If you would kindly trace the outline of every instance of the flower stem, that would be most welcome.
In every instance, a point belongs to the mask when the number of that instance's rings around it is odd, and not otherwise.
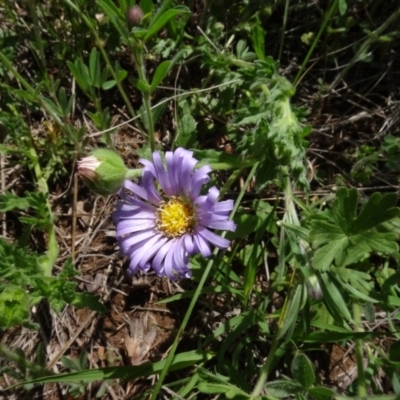
[[[253,390],[251,397],[255,398],[259,396],[262,391],[264,387],[270,371],[274,357],[273,356],[278,348],[279,344],[279,340],[277,339],[278,335],[276,334],[273,341],[265,363],[262,368],[260,375],[256,384]]]
[[[125,179],[130,179],[139,178],[142,174],[143,170],[140,168],[136,169],[128,169],[125,176]]]

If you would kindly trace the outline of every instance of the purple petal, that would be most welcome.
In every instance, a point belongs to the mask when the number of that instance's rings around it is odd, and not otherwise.
[[[199,234],[194,234],[193,237],[196,245],[200,253],[205,257],[210,257],[212,253],[209,245],[207,241],[202,238]]]
[[[152,262],[152,267],[156,273],[160,276],[164,276],[164,263],[163,263],[165,256],[173,244],[175,240],[169,240],[161,247],[155,256]]]
[[[197,229],[196,227],[196,231],[202,238],[211,243],[217,247],[221,249],[226,248],[230,245],[230,241],[226,239],[219,236],[205,228],[201,227],[198,227]]]
[[[137,263],[141,269],[146,266],[148,261],[168,239],[160,236],[162,235],[157,235],[152,238],[146,241],[141,247],[135,254],[132,258],[132,262]]]
[[[222,201],[214,205],[214,212],[218,213],[225,212],[230,212],[233,208],[234,204],[233,200],[225,200],[227,201]]]
[[[193,254],[194,250],[194,245],[192,236],[188,234],[184,235],[184,243],[186,250],[189,254]]]
[[[134,233],[132,236],[128,236],[123,238],[119,238],[121,243],[120,244],[122,250],[124,254],[129,254],[129,251],[130,247],[143,241],[157,234],[155,230],[151,229],[150,230],[141,232],[142,233]]]
[[[158,180],[162,189],[165,193],[168,196],[172,196],[171,190],[171,186],[168,175],[165,170],[162,161],[160,154],[158,152],[154,152],[153,155],[153,161],[156,172],[156,177]]]
[[[209,228],[220,230],[226,230],[234,232],[236,229],[236,225],[233,221],[227,220],[223,221],[210,221],[206,226]]]
[[[116,228],[117,236],[121,236],[136,232],[143,230],[145,230],[156,227],[155,226],[155,222],[150,220],[144,220],[140,222],[136,222],[134,223],[133,224],[131,220],[124,220],[119,222]]]

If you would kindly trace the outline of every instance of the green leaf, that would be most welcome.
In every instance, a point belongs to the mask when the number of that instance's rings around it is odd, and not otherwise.
[[[196,142],[196,122],[191,114],[184,114],[178,122],[178,134],[175,142],[176,146],[180,147],[189,148],[193,148]]]
[[[171,63],[167,60],[158,65],[158,66],[154,74],[150,87],[150,93],[152,93],[156,90],[157,86],[161,83],[168,73],[169,72],[169,68]]]
[[[349,242],[347,237],[343,237],[338,240],[335,240],[328,244],[318,249],[315,253],[312,260],[312,264],[313,268],[317,270],[326,271],[330,266],[332,262],[335,257],[341,257],[342,253],[346,248]]]
[[[100,60],[100,56],[96,48],[94,47],[93,47],[90,54],[89,59],[89,72],[93,86],[99,88],[101,87],[101,83]]]
[[[247,167],[252,166],[255,162],[248,161],[244,161],[237,157],[226,153],[213,150],[196,150],[195,148],[194,153],[195,157],[200,160],[198,167],[208,164],[212,166],[213,170],[232,169],[238,169]]]
[[[366,320],[370,323],[374,323],[376,319],[375,313],[375,309],[372,302],[367,302],[364,306],[364,312]]]
[[[91,82],[88,69],[86,65],[84,65],[82,60],[81,59],[77,59],[74,64],[68,61],[67,60],[67,64],[72,73],[80,88],[86,93],[87,93],[88,89],[91,84]]]
[[[7,191],[3,193],[5,194],[0,194],[0,212],[4,213],[13,210],[17,209],[22,210],[26,210],[30,205],[28,198],[24,197],[19,197],[15,195],[10,192]]]
[[[313,388],[309,388],[308,392],[311,397],[316,400],[329,400],[333,399],[336,393],[332,390],[328,388],[324,387],[315,387]]]
[[[22,288],[14,285],[8,285],[0,294],[0,329],[7,329],[13,326],[20,324],[28,320],[29,314],[29,303],[28,296]]]
[[[364,260],[372,252],[387,254],[393,254],[398,252],[398,233],[393,231],[389,222],[395,221],[400,213],[400,209],[396,207],[397,195],[393,193],[386,194],[374,193],[356,215],[359,201],[358,192],[354,189],[340,188],[337,193],[331,210],[327,209],[311,216],[311,226],[310,237],[315,251],[312,264],[315,269],[326,271],[334,261],[337,267],[346,266]]]
[[[347,4],[346,0],[339,0],[339,11],[341,16],[342,16],[346,13],[347,9]]]
[[[400,215],[400,209],[395,206],[399,197],[394,193],[388,193],[382,196],[381,194],[376,192],[372,194],[368,201],[361,210],[352,228],[353,232],[357,232],[366,231],[384,222],[394,218]]]
[[[42,101],[44,102],[51,112],[60,117],[63,117],[64,115],[63,111],[61,110],[59,106],[55,104],[52,100],[44,97],[42,97]]]
[[[120,34],[120,36],[124,39],[125,43],[129,43],[129,33],[125,26],[126,25],[125,21],[125,17],[122,13],[120,9],[114,4],[112,0],[98,0],[97,3],[108,17],[114,26]]]
[[[101,314],[104,314],[106,310],[104,305],[100,302],[99,297],[90,295],[91,294],[83,293],[75,293],[71,302],[70,300],[69,303],[77,307],[78,308],[82,308],[87,307],[94,311],[96,311]]]
[[[284,380],[278,380],[272,381],[267,383],[265,387],[269,394],[278,398],[286,398],[291,396],[302,391],[303,391],[303,387],[296,382],[292,381]]]
[[[116,72],[117,78],[117,82],[121,82],[126,78],[128,74],[126,70],[121,69],[117,71]]]
[[[131,380],[161,373],[165,364],[165,359],[159,362],[137,366],[131,366],[111,367],[95,369],[63,374],[51,375],[21,382],[7,389],[27,384],[65,382],[70,383],[79,382],[83,380],[88,383],[98,380],[116,379]],[[174,356],[169,371],[174,371],[190,367],[198,363],[205,363],[213,357],[213,353],[204,351],[188,351]]]
[[[14,88],[13,93],[17,95],[23,99],[31,103],[33,103],[37,101],[37,97],[32,95],[30,92],[20,89],[15,89]]]
[[[357,340],[355,339],[366,340],[375,339],[380,336],[384,336],[387,334],[384,332],[355,332],[351,330],[346,331],[348,332],[329,331],[323,332],[314,332],[306,334],[301,336],[301,341],[305,343],[318,344],[339,342],[340,341]],[[321,324],[316,323],[312,323],[313,326],[320,327]],[[331,327],[329,326],[324,326],[323,329]]]
[[[291,366],[291,372],[293,377],[301,384],[304,389],[309,389],[313,385],[315,381],[315,377],[314,368],[311,362],[307,356],[302,353],[298,353],[292,361]]]
[[[110,80],[105,82],[104,82],[101,87],[104,90],[108,90],[114,87],[117,83],[117,81],[115,80]]]
[[[291,332],[293,329],[297,320],[298,316],[300,310],[301,302],[303,295],[304,285],[298,284],[295,289],[294,294],[290,301],[289,306],[288,304],[289,309],[286,313],[286,317],[281,327],[277,336],[277,340],[281,338],[289,331],[289,336],[291,336]]]
[[[134,85],[137,89],[143,93],[149,93],[150,89],[150,87],[148,83],[144,81],[139,79],[134,79],[136,80],[132,80]]]
[[[141,0],[140,5],[142,10],[144,14],[150,13],[152,9],[153,5],[151,0]]]
[[[355,189],[348,190],[345,188],[341,188],[337,191],[335,203],[332,210],[335,218],[342,231],[346,233],[350,231],[352,225],[356,217],[356,213],[358,204],[358,191]]]
[[[254,25],[251,30],[251,40],[258,59],[263,60],[265,60],[265,45],[264,40],[265,36],[265,32],[261,25],[259,18],[256,15],[256,21]]]
[[[178,15],[186,13],[190,13],[190,9],[185,6],[177,6],[167,11],[162,14],[157,16],[152,22],[148,29],[148,31],[144,38],[145,42],[147,40],[156,34],[159,30],[163,28],[170,19]]]
[[[210,394],[224,393],[227,399],[232,399],[238,400],[245,399],[249,399],[250,397],[249,395],[242,391],[238,388],[228,384],[223,384],[204,382],[200,382],[197,388],[201,393]]]
[[[336,285],[333,280],[331,276],[327,273],[322,273],[320,283],[323,294],[324,302],[328,309],[334,317],[340,321],[344,318],[344,319],[348,321],[353,322],[350,311],[349,311],[341,292]]]

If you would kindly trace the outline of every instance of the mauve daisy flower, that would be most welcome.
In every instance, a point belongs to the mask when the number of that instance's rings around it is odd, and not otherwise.
[[[160,276],[166,276],[171,279],[190,277],[189,256],[198,253],[208,258],[212,254],[211,245],[223,249],[229,247],[230,241],[215,234],[210,229],[235,231],[236,225],[228,219],[233,206],[233,201],[229,200],[218,202],[219,190],[215,187],[210,188],[207,195],[200,195],[201,187],[210,180],[208,175],[212,169],[207,165],[195,170],[198,160],[192,157],[193,153],[182,148],[178,148],[173,152],[166,152],[165,156],[166,170],[158,152],[153,152],[153,162],[143,159],[139,160],[144,166],[140,185],[126,180],[119,193],[121,200],[118,201],[113,218],[116,225],[116,235],[122,253],[130,257],[129,273],[133,275],[139,271],[147,272],[151,268]]]

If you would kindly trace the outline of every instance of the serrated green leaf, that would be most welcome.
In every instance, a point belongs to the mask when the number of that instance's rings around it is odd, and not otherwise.
[[[388,193],[382,196],[381,194],[376,192],[368,199],[368,202],[364,205],[352,227],[352,232],[356,233],[368,230],[384,222],[394,218],[400,215],[400,208],[395,207],[398,199],[397,195],[394,193]]]
[[[187,148],[193,148],[196,141],[196,122],[191,114],[184,114],[178,122],[178,134],[175,142],[177,146]]]
[[[357,235],[351,239],[355,244],[360,246],[364,246],[365,250],[370,252],[372,251],[379,252],[385,254],[389,254],[398,252],[398,244],[396,243],[397,235],[391,232],[380,232],[370,231],[368,232],[364,232]]]
[[[311,362],[305,354],[299,353],[293,358],[291,365],[291,372],[293,377],[301,384],[304,389],[309,389],[313,385],[315,381],[315,377],[314,368]]]
[[[259,18],[256,15],[255,22],[255,23],[251,30],[251,40],[258,59],[263,60],[265,60],[265,45],[264,41],[265,35],[266,35],[264,30],[261,25]]]
[[[313,259],[313,267],[322,270],[327,270],[335,259],[336,266],[346,266],[363,260],[372,252],[387,254],[394,254],[398,252],[399,247],[397,243],[398,234],[392,231],[388,222],[394,219],[399,215],[400,211],[395,205],[398,197],[393,193],[382,195],[378,193],[373,194],[357,215],[358,193],[355,189],[340,188],[337,193],[332,208],[332,212],[325,210],[312,217],[310,237],[316,250]]]
[[[30,205],[30,203],[28,199],[24,197],[20,197],[15,195],[10,192],[7,191],[3,193],[5,194],[0,194],[0,212],[4,213],[13,210],[17,209],[22,210],[26,210]]]
[[[89,294],[85,293],[74,293],[73,299],[68,302],[68,303],[77,307],[77,308],[81,308],[88,307],[88,308],[101,314],[104,314],[106,310],[105,307],[100,301],[98,296],[93,296]]]
[[[335,240],[331,242],[315,251],[315,253],[312,259],[312,264],[313,268],[317,270],[324,271],[328,270],[333,260],[337,257],[341,257],[344,251],[348,244],[348,237],[342,237],[341,239]]]
[[[0,329],[7,329],[16,325],[23,323],[28,320],[29,314],[29,305],[30,307],[28,296],[22,288],[11,284],[0,293]]]
[[[359,197],[358,196],[358,191],[354,189],[347,190],[346,188],[340,188],[336,194],[336,199],[332,210],[336,221],[344,233],[349,232],[356,217],[357,206]]]

